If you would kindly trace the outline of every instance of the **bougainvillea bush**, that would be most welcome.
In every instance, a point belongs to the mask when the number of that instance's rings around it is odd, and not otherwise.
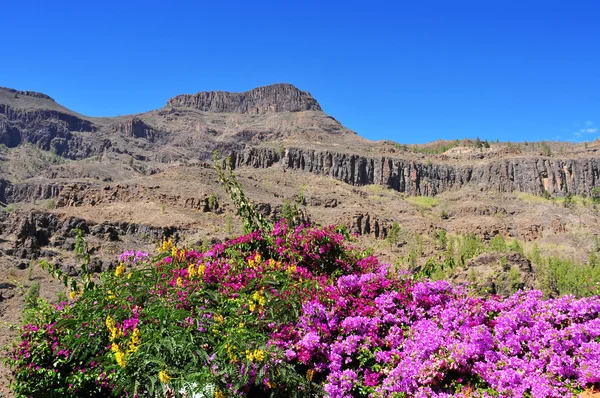
[[[356,249],[347,234],[333,228],[288,227],[282,222],[268,232],[257,231],[214,246],[204,252],[176,248],[171,240],[161,243],[155,256],[140,252],[125,252],[116,270],[102,275],[93,288],[71,292],[71,301],[56,305],[44,304],[35,314],[35,323],[24,326],[19,345],[12,350],[8,361],[14,374],[13,390],[20,397],[80,396],[122,396],[139,397],[162,396],[215,397],[235,396],[428,397],[485,397],[567,397],[600,382],[600,300],[596,297],[576,300],[573,296],[544,301],[540,292],[520,292],[507,299],[474,297],[464,288],[457,288],[444,281],[419,280],[392,269],[367,252]]]

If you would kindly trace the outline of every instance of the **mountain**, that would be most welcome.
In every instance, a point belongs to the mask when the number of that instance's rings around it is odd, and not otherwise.
[[[0,272],[10,276],[0,287],[0,313],[4,322],[16,318],[23,300],[17,285],[37,279],[43,281],[42,294],[50,297],[62,289],[34,264],[43,258],[74,275],[80,271],[73,254],[76,228],[85,232],[93,270],[112,270],[120,252],[131,249],[151,249],[156,242],[168,236],[188,246],[223,240],[242,231],[230,199],[219,185],[212,163],[213,150],[228,156],[247,195],[268,218],[279,219],[295,204],[302,220],[325,224],[345,225],[359,236],[359,244],[372,246],[382,257],[403,267],[419,268],[429,259],[451,255],[465,265],[452,275],[458,282],[472,279],[474,274],[486,276],[487,288],[500,293],[507,290],[498,284],[509,279],[509,271],[516,269],[526,286],[537,286],[536,266],[521,254],[479,254],[492,238],[501,236],[526,252],[584,261],[599,248],[600,220],[595,196],[600,196],[600,143],[581,144],[552,142],[528,143],[491,143],[478,140],[444,141],[412,146],[387,141],[373,142],[361,137],[324,112],[315,97],[289,84],[275,84],[241,93],[213,92],[179,95],[168,100],[163,108],[134,115],[101,118],[85,116],[62,106],[46,94],[0,87],[0,234]],[[0,345],[8,342],[9,334],[0,334]]]

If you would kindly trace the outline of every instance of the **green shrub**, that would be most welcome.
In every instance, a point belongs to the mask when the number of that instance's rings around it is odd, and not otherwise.
[[[458,263],[462,266],[464,266],[467,260],[474,257],[478,255],[484,251],[484,247],[483,242],[473,233],[465,234],[459,241],[458,253],[459,259]]]
[[[390,245],[390,246],[394,247],[398,245],[400,241],[402,230],[402,229],[399,223],[394,221],[386,236],[386,240]]]
[[[496,252],[504,252],[507,250],[507,246],[504,238],[501,234],[497,234],[490,240],[489,247],[490,250]]]

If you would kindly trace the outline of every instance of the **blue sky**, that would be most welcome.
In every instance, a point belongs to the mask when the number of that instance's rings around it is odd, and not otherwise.
[[[600,1],[493,1],[247,1],[60,1],[5,1],[2,5],[0,68],[0,85],[44,92],[71,109],[90,116],[109,116],[135,113],[161,107],[171,95],[210,90],[242,91],[270,83],[289,82],[313,94],[325,111],[369,139],[388,139],[404,143],[471,137],[516,141],[553,140],[591,140],[600,135]]]

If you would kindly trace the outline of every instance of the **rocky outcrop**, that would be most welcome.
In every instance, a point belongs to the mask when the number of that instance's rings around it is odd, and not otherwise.
[[[351,185],[361,185],[378,184],[411,195],[435,196],[445,191],[459,189],[468,185],[479,187],[482,190],[500,192],[526,192],[539,195],[545,191],[560,196],[568,193],[589,195],[594,187],[600,185],[600,158],[590,158],[562,159],[542,157],[530,158],[522,157],[493,161],[473,166],[457,166],[445,164],[427,163],[398,158],[382,157],[367,157],[355,154],[294,148],[290,148],[285,151],[281,161],[285,169],[296,170],[330,176]],[[245,153],[244,164],[259,167],[269,163],[264,160],[278,155],[272,150],[265,149]]]
[[[129,119],[124,121],[120,121],[113,124],[112,127],[113,132],[119,133],[119,134],[136,138],[144,138],[151,142],[154,142],[158,136],[158,132],[153,128],[149,126],[143,121],[137,117],[133,117]]]
[[[14,108],[6,104],[0,104],[0,115],[4,115],[8,121],[14,121],[29,126],[37,124],[46,121],[59,121],[64,123],[68,131],[91,132],[97,130],[93,123],[88,120],[82,119],[74,115],[67,113],[54,110],[44,109],[38,109],[32,110],[26,109]]]
[[[71,114],[54,110],[40,109],[28,109],[14,108],[9,105],[0,103],[0,143],[12,148],[24,143],[31,143],[46,151],[52,151],[61,156],[73,159],[80,159],[99,154],[111,146],[110,140],[106,139],[97,140],[92,143],[85,141],[81,135],[72,134],[75,132],[91,133],[97,130],[96,126],[91,122]]]
[[[354,233],[361,236],[370,236],[377,239],[385,239],[392,224],[392,220],[382,220],[378,217],[369,213],[356,213],[347,220],[342,222],[344,224],[349,227],[351,233]]]
[[[321,111],[320,105],[308,92],[302,91],[290,84],[274,84],[239,93],[233,93],[221,91],[202,92],[191,95],[180,95],[168,100],[167,106],[176,107],[191,107],[201,111],[219,113],[262,114],[280,112]]]
[[[57,198],[63,188],[63,184],[55,184],[43,183],[39,184],[29,183],[22,183],[12,184],[4,180],[0,180],[0,202],[6,203],[27,202],[32,202],[36,200],[42,200],[54,198]]]
[[[21,96],[26,96],[36,98],[45,99],[49,100],[54,101],[54,99],[47,95],[43,93],[31,91],[23,91],[10,88],[2,87],[0,87],[0,90],[3,90],[8,92],[16,96],[17,97],[23,95]]]
[[[247,166],[255,168],[268,168],[279,162],[281,158],[281,153],[269,148],[249,148],[243,151],[231,153],[231,164],[235,167]]]
[[[0,212],[0,236],[13,242],[12,248],[5,250],[5,254],[13,256],[19,259],[34,259],[44,255],[44,247],[54,247],[66,250],[73,250],[74,246],[75,229],[79,229],[89,236],[96,237],[104,241],[116,241],[125,235],[130,239],[135,239],[147,242],[152,242],[171,237],[177,238],[179,233],[177,227],[157,227],[148,225],[125,222],[110,222],[96,223],[76,217],[38,211],[26,212],[17,211],[9,214]]]

